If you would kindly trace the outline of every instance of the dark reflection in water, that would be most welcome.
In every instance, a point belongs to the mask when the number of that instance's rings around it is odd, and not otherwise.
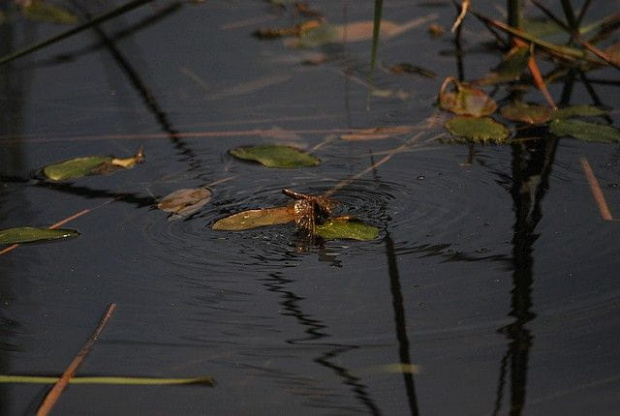
[[[330,337],[327,325],[305,313],[300,304],[303,299],[285,287],[293,281],[285,277],[282,272],[269,274],[270,278],[265,285],[268,291],[281,295],[282,315],[294,317],[305,329],[306,337],[287,340],[289,344],[296,345],[311,342],[316,345],[316,341],[325,340]],[[336,363],[340,356],[359,347],[355,345],[332,344],[324,342],[322,343],[328,350],[317,357],[313,361],[322,366],[331,370],[341,379],[343,384],[350,388],[359,402],[373,415],[378,415],[382,414],[368,392],[368,388],[361,379],[355,376],[345,367]]]
[[[511,309],[508,315],[515,319],[512,323],[499,329],[501,333],[505,334],[508,341],[508,347],[500,365],[500,377],[496,395],[494,415],[499,414],[505,389],[507,372],[510,372],[510,415],[522,415],[526,402],[528,364],[534,337],[527,325],[537,315],[532,311],[533,257],[533,245],[539,236],[534,230],[542,218],[541,203],[548,189],[551,170],[557,146],[557,138],[548,137],[528,144],[513,144],[512,149],[512,183],[511,192],[515,215],[514,232],[512,243],[513,288],[511,292]]]

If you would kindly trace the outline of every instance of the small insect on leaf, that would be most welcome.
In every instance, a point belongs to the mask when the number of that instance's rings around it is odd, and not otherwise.
[[[171,219],[175,219],[187,216],[197,211],[210,201],[213,194],[210,190],[204,187],[192,189],[180,189],[169,194],[160,201],[157,206],[162,211],[172,213]]]
[[[315,166],[321,163],[319,159],[301,150],[294,147],[283,145],[260,145],[256,146],[243,146],[232,149],[228,152],[238,159],[254,161],[271,168],[294,168]]]
[[[17,244],[44,241],[64,239],[76,237],[80,234],[78,231],[70,229],[53,229],[29,227],[19,227],[1,230],[0,231],[0,244]]]
[[[129,169],[146,160],[142,148],[134,156],[127,158],[115,158],[111,156],[90,156],[77,158],[46,166],[42,170],[43,175],[48,179],[55,181],[69,180],[91,175],[106,175],[122,169]]]
[[[445,127],[455,136],[467,139],[477,143],[492,143],[501,144],[509,137],[509,131],[505,126],[488,117],[477,118],[462,116],[458,116],[449,120],[445,123]]]
[[[295,220],[294,208],[292,207],[280,207],[243,211],[223,218],[215,222],[212,227],[213,230],[230,231],[238,231],[273,225],[284,224]]]
[[[439,104],[442,109],[452,112],[458,115],[465,115],[475,117],[482,117],[494,113],[497,108],[495,101],[482,91],[466,84],[459,82],[452,77],[448,77],[443,83],[440,89],[439,96]],[[456,90],[455,92],[447,92],[448,85],[453,84]]]

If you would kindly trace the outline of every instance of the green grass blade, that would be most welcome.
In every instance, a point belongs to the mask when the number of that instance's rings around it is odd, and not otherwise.
[[[159,378],[137,377],[75,377],[70,379],[70,384],[101,384],[124,385],[177,385],[200,384],[211,386],[215,385],[214,379],[210,377],[176,378]],[[57,377],[27,376],[10,375],[0,375],[0,383],[15,383],[38,384],[54,384],[61,378]]]
[[[52,37],[42,42],[30,46],[0,59],[0,66],[8,63],[23,56],[27,55],[48,46],[58,42],[101,23],[116,17],[148,3],[152,2],[152,0],[135,0],[124,5],[118,7],[83,24]]]

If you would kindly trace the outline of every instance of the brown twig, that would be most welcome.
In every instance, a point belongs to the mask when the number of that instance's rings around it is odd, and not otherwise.
[[[605,199],[604,195],[589,163],[587,159],[584,156],[580,161],[586,177],[590,186],[594,199],[600,211],[602,218],[607,221],[614,221],[613,217]]]
[[[44,416],[48,415],[60,397],[62,393],[69,383],[70,379],[74,376],[77,370],[91,350],[105,326],[110,319],[116,308],[116,304],[113,303],[109,305],[107,310],[96,329],[78,354],[66,369],[62,376],[54,386],[48,393],[38,410],[36,414],[38,416]]]

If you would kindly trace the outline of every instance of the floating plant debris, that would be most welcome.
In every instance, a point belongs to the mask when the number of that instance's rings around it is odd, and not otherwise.
[[[243,146],[232,149],[228,152],[233,156],[240,159],[254,161],[271,168],[294,168],[315,166],[321,163],[319,159],[297,148],[284,145],[260,145],[256,146]]]
[[[448,77],[443,83],[440,89],[439,96],[439,104],[442,109],[452,112],[458,115],[465,115],[475,117],[482,117],[494,113],[497,108],[495,101],[489,97],[486,93],[467,84],[458,82],[454,77]],[[455,92],[447,92],[448,85],[453,84],[456,90]]]
[[[198,187],[200,188],[188,189],[180,189],[169,194],[160,201],[157,206],[162,211],[172,213],[171,219],[174,219],[188,216],[197,211],[210,201],[213,194],[212,191],[204,187]]]
[[[57,181],[69,180],[91,175],[107,175],[119,170],[131,168],[145,160],[145,157],[142,148],[134,156],[127,158],[116,158],[112,156],[91,156],[76,158],[62,162],[46,166],[42,170],[43,175],[50,180]]]
[[[30,227],[19,227],[15,228],[0,230],[0,244],[16,244],[64,239],[76,237],[80,234],[78,231],[70,229],[54,229]]]

